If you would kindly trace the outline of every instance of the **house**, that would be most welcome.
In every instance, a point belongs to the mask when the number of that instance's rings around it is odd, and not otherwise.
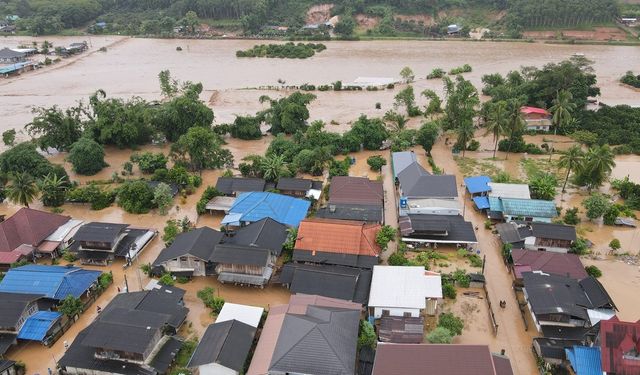
[[[340,375],[353,375],[356,370],[356,351],[361,305],[341,300],[323,297],[298,294],[291,297],[289,304],[271,307],[250,365],[246,375],[268,375],[294,374],[321,375],[329,374]]]
[[[464,184],[467,191],[471,197],[481,196],[485,196],[491,191],[491,187],[488,185],[491,181],[490,177],[486,176],[475,176],[469,177],[464,178]]]
[[[588,277],[584,267],[578,256],[574,254],[569,254],[549,252],[518,249],[512,249],[511,254],[513,260],[512,269],[517,284],[522,284],[522,276],[524,272],[534,272],[539,271],[548,274],[571,277],[576,280],[580,280]]]
[[[417,246],[422,245],[453,244],[464,247],[472,246],[478,243],[472,223],[465,221],[463,217],[458,215],[409,215],[399,218],[399,225],[402,241]]]
[[[3,302],[0,305],[0,357],[13,345],[17,343],[17,339],[29,339],[33,336],[38,336],[40,342],[44,339],[52,329],[53,324],[42,324],[36,332],[33,331],[34,323],[39,322],[38,313],[47,309],[51,306],[51,303],[47,303],[40,294],[28,294],[0,292],[0,300]],[[61,314],[55,313],[58,319]],[[55,319],[52,323],[56,323],[59,320]]]
[[[331,205],[319,208],[316,212],[315,217],[327,219],[346,220],[362,221],[367,223],[384,224],[384,213],[382,207],[377,205],[366,205],[344,204],[340,204],[338,205]]]
[[[551,116],[547,110],[541,108],[526,106],[520,107],[520,109],[526,125],[527,131],[543,131],[548,132],[552,125]]]
[[[510,360],[504,356],[491,353],[487,345],[473,345],[421,344],[399,344],[382,342],[378,343],[376,353],[372,375],[404,375],[427,374],[466,375],[472,374],[481,375],[513,375]]]
[[[232,177],[218,177],[216,184],[216,189],[221,193],[227,196],[235,197],[242,193],[249,192],[262,192],[265,190],[266,182],[264,179],[256,178]]]
[[[0,360],[0,375],[15,375],[19,374],[19,372],[16,366],[16,362],[9,360]]]
[[[114,299],[87,328],[80,332],[59,362],[60,367],[68,374],[95,374],[104,373],[128,375],[133,374],[165,374],[171,365],[183,342],[173,336],[185,320],[188,310],[183,305],[184,290],[171,287],[163,287],[149,291],[118,294]]]
[[[199,342],[187,366],[195,373],[201,375],[207,375],[230,374],[237,375],[244,372],[245,364],[252,346],[254,338],[257,328],[237,320],[228,320],[223,322],[219,322],[209,325]]]
[[[543,222],[550,223],[552,219],[558,215],[554,201],[529,199],[509,198],[498,198],[490,196],[489,201],[490,206],[489,211],[489,218],[493,219],[498,218],[507,222],[512,221],[539,222]]]
[[[573,347],[565,349],[566,356],[573,371],[576,375],[603,375],[600,348],[596,347],[590,347],[574,345]]]
[[[28,259],[37,254],[48,254],[55,257],[60,246],[67,245],[64,241],[67,235],[77,226],[78,222],[67,216],[60,215],[28,208],[21,208],[11,217],[0,223],[0,269],[8,269],[10,264],[23,259]]]
[[[293,253],[293,260],[297,262],[339,265],[366,268],[370,268],[379,263],[379,256],[382,250],[376,242],[376,236],[382,227],[378,224],[368,224],[364,222],[326,219],[306,219],[300,222]]]
[[[362,177],[340,176],[334,176],[331,180],[329,191],[329,196],[328,201],[329,205],[340,205],[344,204],[357,205],[372,205],[382,207],[384,206],[384,193],[382,181],[372,181],[367,178]]]
[[[154,268],[161,267],[163,272],[169,272],[175,275],[182,276],[206,276],[214,273],[214,267],[211,258],[215,246],[220,243],[224,235],[219,231],[206,227],[194,229],[190,231],[179,234],[170,246],[162,250],[159,255],[153,263]]]
[[[391,165],[395,182],[398,183],[398,174],[410,165],[417,162],[417,157],[413,151],[403,151],[401,152],[392,152],[391,157]]]
[[[8,48],[4,48],[0,50],[0,63],[7,64],[17,63],[26,61],[25,60],[25,56],[27,56],[23,53],[14,51]]]
[[[216,323],[234,320],[239,321],[255,328],[258,328],[264,312],[264,308],[225,302],[220,312],[216,318]]]
[[[380,325],[378,330],[379,334],[379,340],[382,342],[386,342],[410,344],[419,344],[423,342],[424,334],[424,317],[404,317],[386,316],[381,318]]]
[[[101,272],[99,271],[88,270],[72,266],[25,265],[20,267],[10,269],[0,282],[0,292],[11,293],[36,294],[53,301],[57,302],[70,295],[76,298],[84,299],[96,285]]]
[[[560,253],[567,253],[577,238],[575,227],[561,224],[543,223],[531,222],[533,223],[513,222],[497,224],[496,226],[501,240],[505,244],[509,243],[515,248],[524,248],[530,250],[544,251]]]
[[[217,196],[213,198],[206,204],[205,209],[212,214],[216,211],[221,212],[227,214],[233,205],[235,201],[235,197],[221,196]]]
[[[385,316],[412,317],[420,317],[424,311],[430,315],[436,315],[438,300],[442,298],[442,286],[440,274],[433,272],[425,271],[424,267],[416,266],[374,266],[368,304],[369,308],[369,315],[377,319]]]
[[[508,198],[527,199],[531,199],[529,186],[526,184],[498,183],[494,182],[488,182],[487,184],[490,189],[487,196],[498,198]]]
[[[640,375],[640,321],[634,322],[625,322],[620,320],[615,316],[610,319],[600,321],[600,330],[599,341],[601,348],[601,354],[602,374],[611,375]]]
[[[220,244],[216,246],[210,260],[216,264],[215,272],[218,276],[218,281],[225,283],[248,284],[262,287],[267,284],[273,273],[277,257],[268,249],[257,247],[228,244]]]
[[[322,181],[315,181],[310,179],[296,178],[280,178],[275,188],[282,194],[298,197],[306,197],[318,200],[320,197],[322,190]]]
[[[310,204],[309,200],[294,198],[284,195],[267,192],[250,192],[240,194],[230,209],[228,214],[223,218],[221,224],[235,226],[243,226],[266,218],[270,218],[282,224],[292,227],[297,227],[307,214]]]
[[[589,277],[578,281],[568,277],[537,272],[523,272],[524,296],[537,329],[542,332],[544,326],[589,328],[604,319],[608,319],[615,315],[617,308],[604,288],[595,278]]]
[[[366,305],[369,295],[369,291],[372,275],[372,270],[366,269],[331,265],[311,264],[289,263],[284,265],[278,281],[289,288],[292,293],[307,294],[340,299]]]
[[[73,243],[69,250],[76,253],[82,264],[101,265],[106,265],[112,262],[117,258],[121,258],[129,262],[140,254],[157,233],[154,229],[137,228],[131,227],[127,224],[95,222],[90,222],[80,227],[73,237]]]

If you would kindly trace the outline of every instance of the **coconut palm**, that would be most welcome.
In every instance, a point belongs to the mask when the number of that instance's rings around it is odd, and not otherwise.
[[[38,193],[38,188],[35,179],[29,174],[25,172],[18,173],[11,176],[10,182],[6,189],[7,196],[10,201],[28,207],[31,202],[35,199]]]
[[[589,188],[596,188],[602,185],[608,177],[615,166],[615,156],[610,146],[606,144],[601,146],[596,146],[589,149],[585,157],[581,173],[585,176],[584,180]]]
[[[579,145],[575,145],[563,153],[558,162],[558,164],[561,168],[565,168],[567,171],[565,179],[562,190],[563,194],[566,190],[566,185],[571,172],[582,165],[585,155]]]
[[[456,130],[457,138],[457,143],[462,149],[462,156],[465,157],[465,152],[467,145],[474,137],[474,133],[475,129],[472,122],[464,121],[460,125]]]
[[[508,125],[507,103],[503,101],[499,101],[494,105],[490,107],[490,111],[486,125],[486,131],[485,135],[489,134],[493,135],[495,144],[494,148],[493,157],[495,159],[498,146],[499,137],[504,134],[507,129]]]
[[[509,142],[505,157],[505,161],[506,160],[511,149],[511,144],[515,135],[525,131],[525,122],[520,108],[522,104],[519,100],[514,99],[507,102],[507,127],[506,132],[508,135]]]
[[[576,109],[576,104],[572,102],[573,97],[571,93],[567,90],[563,90],[558,92],[557,97],[553,101],[554,105],[549,109],[553,115],[552,120],[554,124],[554,134],[556,134],[558,129],[570,123],[572,119],[571,113]]]
[[[261,167],[263,174],[263,178],[268,181],[275,181],[279,179],[286,171],[286,164],[283,155],[278,155],[272,154],[262,159],[261,163]]]
[[[388,126],[389,126],[392,131],[398,132],[404,129],[408,121],[408,119],[401,114],[396,112],[391,109],[384,114],[383,119]]]

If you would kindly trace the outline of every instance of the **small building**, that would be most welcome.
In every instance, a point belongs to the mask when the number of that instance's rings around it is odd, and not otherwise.
[[[434,272],[426,271],[422,266],[374,266],[368,305],[369,309],[369,315],[377,319],[386,316],[404,316],[419,317],[425,312],[430,315],[436,315],[438,300],[442,298],[442,286],[440,274]]]
[[[398,183],[398,174],[410,165],[417,162],[417,157],[413,151],[402,151],[400,152],[392,152],[391,157],[391,165],[395,182]]]
[[[73,237],[73,243],[69,250],[76,253],[82,264],[97,265],[107,266],[117,258],[125,259],[129,263],[138,256],[155,236],[157,233],[154,229],[135,228],[131,227],[127,224],[96,222],[90,222],[80,227]]]
[[[256,178],[232,177],[218,177],[216,184],[216,189],[221,193],[227,196],[235,197],[242,193],[251,192],[262,192],[265,190],[266,182],[264,179]]]
[[[7,64],[11,64],[15,63],[24,62],[26,58],[26,54],[21,52],[14,51],[8,48],[4,48],[0,50],[0,63]]]
[[[307,214],[310,204],[309,200],[295,198],[280,194],[265,192],[250,192],[240,194],[227,214],[223,219],[221,224],[231,226],[244,226],[249,224],[266,218],[270,218],[280,223],[290,227],[297,227]]]
[[[378,224],[367,224],[363,222],[314,218],[301,221],[298,231],[293,253],[293,260],[297,262],[340,265],[370,269],[379,262],[379,256],[382,250],[376,242],[376,236],[382,227]]]
[[[220,312],[216,318],[216,323],[234,320],[239,321],[255,328],[258,328],[264,312],[264,308],[225,302]]]
[[[246,375],[285,374],[324,375],[329,373],[336,375],[353,375],[356,371],[356,355],[361,305],[341,300],[317,296],[301,295],[292,295],[289,304],[271,307],[250,365]]]
[[[552,219],[558,215],[554,201],[532,199],[498,198],[489,196],[489,202],[490,206],[489,211],[489,215],[490,219],[499,218],[507,222],[514,221],[535,222],[550,223]]]
[[[178,235],[170,246],[162,250],[159,255],[153,263],[154,269],[162,268],[162,272],[168,272],[175,275],[188,277],[197,276],[204,276],[214,274],[214,265],[211,259],[215,246],[219,244],[224,236],[223,233],[208,227],[201,227]],[[155,270],[154,273],[162,273]]]
[[[371,269],[367,269],[330,265],[312,264],[289,263],[284,265],[281,273],[279,276],[279,282],[289,288],[292,293],[315,295],[343,300],[366,305],[368,300],[372,274]]]
[[[603,375],[600,348],[598,347],[590,347],[574,345],[573,347],[564,349],[571,368],[576,375]]]
[[[526,184],[498,183],[494,182],[488,182],[487,184],[490,189],[487,196],[498,198],[531,199],[529,186]]]
[[[271,277],[275,268],[276,258],[269,250],[261,247],[241,246],[230,244],[219,244],[215,248],[210,260],[215,263],[215,272],[218,276],[218,281],[225,283],[248,284],[262,287],[267,284]]]
[[[575,227],[561,224],[530,222],[532,223],[512,222],[498,224],[496,228],[503,243],[509,243],[515,248],[524,248],[528,250],[544,251],[560,253],[568,253],[572,245],[577,238]]]
[[[378,343],[372,375],[412,375],[424,373],[432,374],[463,375],[473,374],[484,375],[514,375],[510,361],[506,356],[491,353],[487,345],[464,345],[458,344],[454,345],[442,344],[399,344],[382,342]]]
[[[385,342],[409,344],[421,344],[424,340],[424,319],[422,316],[418,317],[405,317],[385,316],[380,319],[380,325],[378,330],[379,334],[379,339],[381,342]]]
[[[282,194],[288,195],[296,197],[319,199],[322,191],[322,181],[315,181],[310,179],[296,178],[280,178],[275,188]]]
[[[221,212],[227,214],[233,205],[235,201],[235,197],[222,196],[218,196],[213,198],[206,204],[205,209],[212,214],[216,211]]]
[[[338,205],[342,204],[378,206],[382,209],[384,205],[384,196],[383,183],[380,181],[373,181],[363,177],[341,176],[334,176],[331,180],[328,201],[329,205]]]
[[[491,188],[488,184],[492,182],[489,176],[474,176],[464,178],[465,187],[467,191],[471,197],[481,196],[485,196],[491,192]]]
[[[520,108],[520,110],[523,116],[526,126],[527,130],[532,131],[543,131],[548,132],[552,125],[551,117],[550,113],[546,110],[542,108],[533,107],[529,106],[524,106]]]
[[[640,374],[640,321],[634,322],[625,322],[620,320],[615,316],[610,319],[600,321],[599,343],[601,347],[601,356],[602,374],[611,375],[625,374],[634,375]]]
[[[513,261],[512,268],[513,274],[517,284],[522,284],[523,273],[528,272],[534,272],[538,271],[543,273],[570,277],[576,280],[580,280],[588,277],[584,267],[578,256],[574,254],[569,254],[519,249],[512,249],[511,254]]]
[[[0,357],[13,345],[17,343],[17,339],[43,341],[49,334],[52,330],[54,323],[58,322],[62,314],[54,313],[49,320],[50,324],[39,324],[36,331],[33,327],[40,321],[39,317],[39,313],[50,313],[49,309],[53,303],[45,301],[42,294],[31,294],[0,292],[0,299],[2,303],[0,310]]]
[[[187,367],[197,374],[202,375],[237,375],[243,373],[248,356],[253,343],[257,328],[237,320],[233,319],[209,325],[199,342],[188,363]]]
[[[399,218],[399,225],[402,242],[417,245],[431,245],[444,244],[455,245],[459,247],[467,247],[476,245],[478,242],[472,223],[465,221],[462,216],[454,215],[410,215]]]
[[[325,207],[319,208],[316,212],[315,217],[319,218],[341,220],[347,220],[360,221],[375,224],[384,224],[384,213],[382,207],[378,205],[365,205],[343,204],[332,204]]]
[[[10,269],[5,275],[0,284],[0,292],[10,293],[33,294],[41,295],[46,298],[52,301],[57,302],[70,295],[76,298],[84,299],[88,294],[96,285],[101,272],[83,269],[78,267],[68,266],[27,265]]]

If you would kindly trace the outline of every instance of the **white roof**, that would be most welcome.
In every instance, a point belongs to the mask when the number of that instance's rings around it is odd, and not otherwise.
[[[50,235],[45,239],[46,241],[57,242],[61,242],[65,240],[69,235],[73,231],[77,231],[78,227],[84,222],[81,220],[70,219],[67,223],[63,224]]]
[[[372,307],[411,308],[425,309],[426,305],[426,298],[442,298],[442,291],[441,276],[434,272],[427,271],[421,266],[384,266],[376,265],[373,270],[373,274],[368,305]]]
[[[358,77],[353,81],[352,85],[355,86],[367,87],[368,86],[380,86],[397,83],[399,81],[395,79],[388,77]]]
[[[439,199],[414,199],[408,198],[408,206],[411,208],[433,208],[456,209],[460,210],[460,205],[457,200]]]
[[[257,328],[260,322],[264,309],[259,307],[237,304],[225,302],[215,322],[218,323],[232,320],[236,320]]]
[[[592,326],[596,326],[595,325],[602,320],[608,320],[615,316],[615,312],[613,310],[607,309],[588,309],[587,311]]]
[[[530,195],[529,186],[526,184],[515,184],[501,183],[489,182],[488,185],[490,188],[489,196],[493,197],[508,198],[531,199]]]
[[[320,197],[322,192],[321,190],[314,189],[310,189],[305,196],[314,198],[315,200],[319,200]]]
[[[30,53],[35,52],[38,50],[34,48],[12,48],[11,50],[16,52],[23,53]]]
[[[212,199],[206,204],[205,208],[208,210],[218,210],[227,212],[233,205],[236,199],[235,197],[217,196]]]

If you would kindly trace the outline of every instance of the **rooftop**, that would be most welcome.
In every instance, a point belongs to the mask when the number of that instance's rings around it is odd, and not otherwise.
[[[0,223],[0,252],[9,252],[24,244],[36,247],[44,240],[61,226],[69,221],[70,217],[32,209],[28,208],[22,208],[13,215],[4,221]]]
[[[403,238],[407,237],[409,242],[413,239],[439,243],[469,243],[473,244],[478,242],[472,223],[465,221],[463,217],[459,215],[409,215],[400,217],[399,222],[400,231]]]
[[[357,204],[382,206],[384,200],[383,183],[378,181],[372,181],[367,178],[362,177],[340,176],[334,176],[331,180],[329,191],[329,204]]]
[[[458,195],[456,183],[456,179],[454,175],[433,175],[429,173],[416,161],[404,168],[398,175],[398,179],[402,190],[402,195],[409,198],[457,198]]]
[[[528,184],[514,184],[504,183],[488,182],[487,184],[490,189],[489,196],[493,197],[510,198],[530,199],[530,192]]]
[[[392,152],[392,165],[394,176],[396,179],[399,173],[403,171],[408,166],[417,161],[416,154],[412,151],[404,151],[400,152]]]
[[[265,308],[225,302],[221,310],[216,319],[216,323],[232,320],[234,319],[251,326],[257,328]]]
[[[229,320],[222,322],[217,322],[208,326],[190,360],[188,364],[189,369],[204,365],[215,363],[238,372],[242,371],[253,342],[254,336],[256,332],[256,328],[237,320]]]
[[[475,176],[473,177],[468,177],[464,178],[464,183],[469,193],[472,194],[482,193],[491,191],[491,187],[488,185],[491,181],[490,177],[486,176]]]
[[[541,271],[545,273],[571,277],[572,278],[578,280],[588,277],[584,267],[578,256],[574,254],[569,254],[541,251],[517,249],[513,249],[512,252],[513,263],[517,278],[522,278],[522,272],[531,271]]]
[[[600,321],[600,331],[601,357],[602,371],[614,374],[623,374],[636,375],[640,374],[640,320],[636,322],[625,322],[619,320],[615,315],[612,319]]]
[[[43,297],[43,295],[33,294],[7,293],[0,291],[0,299],[3,303],[0,303],[0,327],[5,328],[12,328],[17,326],[18,321],[28,305]]]
[[[368,224],[364,222],[326,219],[304,219],[300,224],[295,245],[294,250],[306,250],[316,252],[324,252],[377,257],[382,250],[376,242],[376,236],[381,227],[379,224]]]
[[[439,274],[425,270],[422,266],[374,266],[369,298],[368,304],[372,307],[382,307],[415,308],[424,309],[426,305],[426,298],[442,298],[442,289],[441,278]]]
[[[284,195],[267,192],[250,192],[240,194],[229,211],[229,214],[223,219],[222,224],[227,223],[234,224],[237,222],[255,222],[268,217],[282,224],[293,227],[297,227],[300,221],[305,217],[310,206],[310,202],[303,199],[294,198]]]
[[[554,201],[528,199],[508,198],[503,198],[489,197],[490,207],[491,211],[501,212],[505,215],[523,217],[550,218],[556,217],[558,215]]]
[[[365,205],[343,204],[334,204],[327,207],[321,208],[316,211],[315,217],[319,218],[343,220],[348,220],[363,221],[373,223],[379,223],[383,222],[383,211],[380,205]]]
[[[20,267],[10,269],[0,283],[0,292],[38,294],[40,294],[52,299],[60,300],[70,295],[78,298],[86,292],[97,280],[101,273],[100,271],[87,270],[77,267],[63,266],[27,265]]]
[[[581,375],[602,375],[603,373],[601,360],[600,347],[592,347],[578,346],[574,345],[573,347],[565,349],[567,358],[576,374]]]
[[[23,340],[40,341],[44,340],[47,334],[54,324],[62,317],[62,313],[51,311],[38,311],[28,318],[27,318],[19,332],[17,338]]]
[[[260,192],[264,191],[266,182],[262,179],[258,178],[230,177],[219,177],[216,183],[216,189],[220,192],[225,195],[231,195],[236,193],[249,192]]]
[[[533,236],[538,238],[551,239],[563,240],[570,241],[575,241],[577,237],[576,232],[576,228],[573,226],[560,224],[548,223],[532,223],[530,224]]]
[[[312,189],[314,181],[310,179],[296,178],[280,178],[275,188],[279,190],[294,191],[298,191],[305,192]]]
[[[268,249],[275,255],[280,255],[282,248],[288,237],[287,226],[269,217],[266,218],[253,222],[234,231],[231,237],[224,237],[221,243],[242,246],[260,247]]]
[[[162,250],[157,258],[154,262],[154,265],[158,265],[169,260],[177,258],[181,256],[190,255],[201,259],[205,261],[209,261],[216,245],[221,241],[224,235],[218,231],[208,227],[201,227],[190,231],[178,234],[172,244],[168,247]]]
[[[100,242],[109,243],[114,243],[123,230],[130,226],[126,224],[95,222],[91,222],[81,226],[73,237],[74,241]]]

